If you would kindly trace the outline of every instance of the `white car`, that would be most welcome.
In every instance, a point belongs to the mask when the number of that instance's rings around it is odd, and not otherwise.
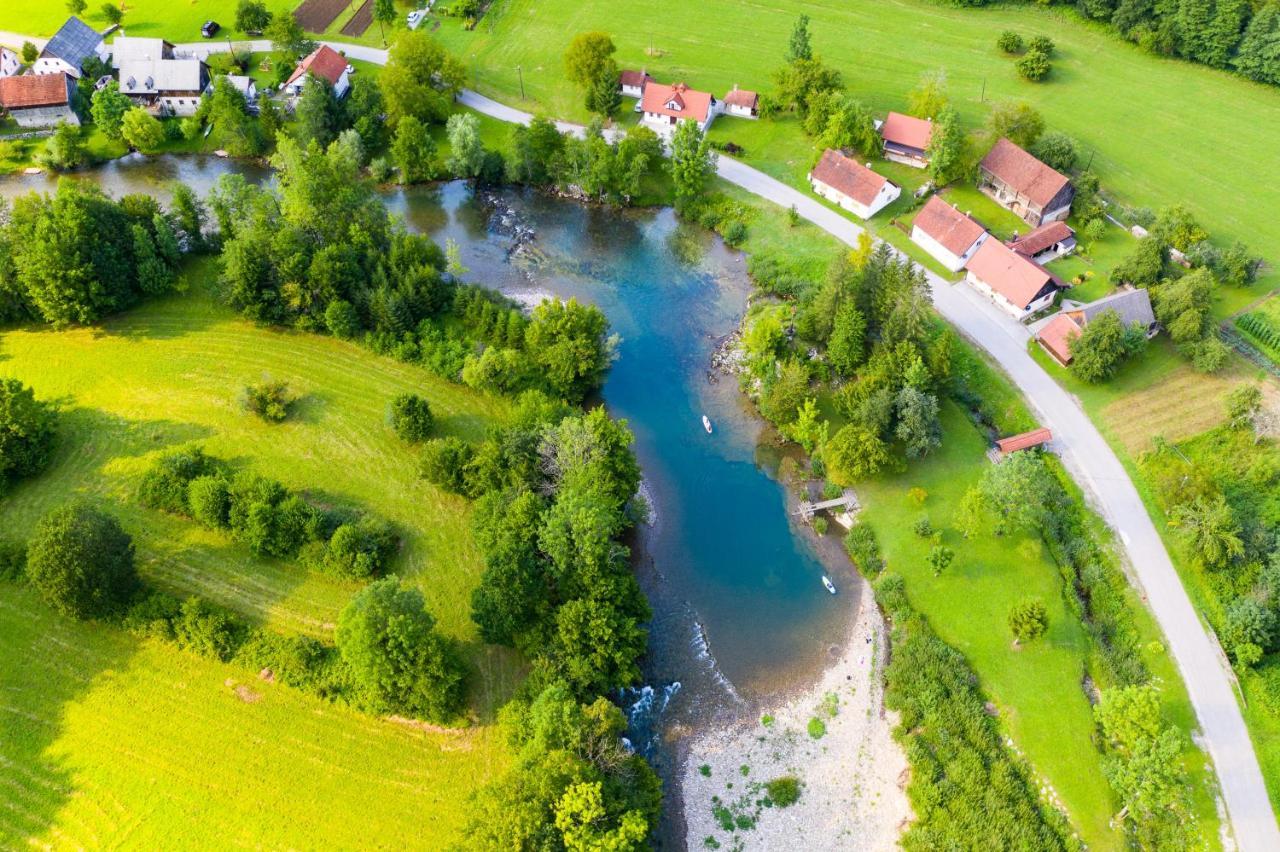
[[[407,25],[409,29],[416,30],[425,18],[427,13],[426,10],[419,9],[409,12],[407,16]]]

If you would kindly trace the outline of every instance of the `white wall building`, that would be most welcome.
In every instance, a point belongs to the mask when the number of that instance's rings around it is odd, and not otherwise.
[[[983,226],[945,201],[940,196],[934,195],[929,199],[913,221],[911,239],[949,270],[953,272],[959,271],[977,251],[989,234]]]
[[[868,219],[899,197],[902,189],[869,168],[833,149],[827,149],[809,175],[810,184],[815,193],[864,219]]]

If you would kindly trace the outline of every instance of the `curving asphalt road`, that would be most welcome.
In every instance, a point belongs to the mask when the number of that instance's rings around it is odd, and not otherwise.
[[[1275,852],[1280,849],[1280,832],[1266,793],[1262,775],[1229,678],[1227,661],[1197,616],[1155,528],[1126,470],[1076,401],[1027,354],[1028,330],[965,285],[953,284],[926,270],[937,312],[1000,363],[1053,434],[1055,449],[1122,541],[1138,585],[1160,625],[1181,672],[1216,769],[1237,844],[1245,852]],[[798,214],[852,247],[864,229],[814,198],[730,157],[718,157],[718,176],[782,207],[794,207]],[[466,89],[458,96],[461,104],[504,122],[527,124],[533,116]],[[324,42],[354,59],[385,65],[387,51],[337,42]],[[201,55],[228,49],[227,41],[180,44],[179,49]],[[253,51],[270,50],[269,41],[236,43]],[[581,125],[556,122],[562,132],[581,133]],[[25,37],[0,32],[0,38],[20,43]]]

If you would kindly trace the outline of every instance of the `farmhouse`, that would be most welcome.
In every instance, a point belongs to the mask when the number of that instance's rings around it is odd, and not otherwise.
[[[1073,252],[1077,246],[1075,233],[1064,221],[1053,221],[1040,226],[1021,237],[1016,234],[1006,245],[1021,255],[1042,264]]]
[[[201,61],[195,58],[183,59],[130,60],[121,66],[119,74],[119,90],[137,104],[159,115],[174,116],[190,116],[196,112],[201,98],[210,83],[209,68]]]
[[[967,264],[967,280],[975,289],[991,298],[996,304],[1019,320],[1050,305],[1056,293],[1064,287],[1054,276],[1041,266],[1016,253],[997,240],[989,239],[984,241]]]
[[[646,84],[654,80],[644,69],[639,71],[627,70],[620,71],[619,84],[620,91],[623,96],[638,99],[642,97]]]
[[[112,68],[118,70],[124,65],[139,61],[145,61],[174,58],[174,46],[163,39],[119,36],[110,44]]]
[[[1075,190],[1067,178],[1007,139],[1002,138],[997,142],[980,163],[979,189],[1034,226],[1068,217]]]
[[[21,62],[19,54],[7,48],[0,47],[0,77],[6,77],[16,75],[21,67]]]
[[[935,194],[928,201],[914,219],[911,235],[911,239],[952,272],[960,270],[989,236],[985,228],[977,222]]]
[[[880,133],[883,140],[884,157],[891,161],[918,168],[926,168],[929,162],[927,151],[933,129],[930,121],[894,112],[890,112],[880,127]]]
[[[65,72],[56,74],[13,76],[0,78],[0,108],[8,112],[19,125],[25,127],[46,127],[62,122],[77,125],[81,122],[72,108],[72,99],[75,88],[75,80]]]
[[[32,73],[39,75],[66,73],[77,79],[82,75],[84,65],[92,56],[104,62],[108,59],[109,51],[101,35],[76,17],[71,16],[47,43],[32,67]]]
[[[902,189],[871,169],[833,149],[826,149],[819,162],[809,174],[810,183],[815,193],[864,219],[869,219],[900,195]]]
[[[322,45],[302,60],[284,84],[284,91],[294,97],[301,96],[307,74],[326,81],[333,87],[335,95],[340,98],[344,96],[349,87],[349,78],[351,67],[345,57],[337,51],[326,45]]]
[[[726,114],[734,116],[753,119],[758,118],[759,97],[756,92],[739,88],[735,85],[733,89],[726,94],[723,102]]]
[[[1063,366],[1071,364],[1070,341],[1081,334],[1082,330],[1091,320],[1108,311],[1115,313],[1126,328],[1136,323],[1144,329],[1149,339],[1159,330],[1146,289],[1134,289],[1120,292],[1086,304],[1064,302],[1064,308],[1039,330],[1036,336],[1043,348]]]
[[[642,121],[660,133],[669,134],[679,121],[694,121],[704,133],[720,108],[719,102],[709,93],[691,89],[683,82],[670,86],[649,81],[644,88],[641,101]]]

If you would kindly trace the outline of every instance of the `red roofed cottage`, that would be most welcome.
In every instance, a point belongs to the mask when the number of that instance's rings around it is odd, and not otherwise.
[[[643,69],[639,71],[631,70],[621,70],[619,77],[619,89],[622,96],[640,99],[647,84],[654,79]]]
[[[815,193],[864,219],[868,219],[900,196],[901,188],[869,168],[833,149],[826,149],[819,162],[809,174],[810,183]]]
[[[349,87],[350,66],[346,58],[341,54],[327,45],[323,45],[301,61],[284,84],[284,90],[289,94],[296,97],[301,95],[307,74],[326,81],[333,87],[335,95],[340,98],[346,93]]]
[[[953,273],[962,268],[989,236],[985,228],[977,222],[935,194],[928,201],[914,219],[910,238]]]
[[[975,289],[991,298],[998,305],[1019,320],[1050,305],[1056,293],[1062,286],[1057,279],[1041,266],[1019,255],[997,240],[987,239],[967,263],[967,280]]]
[[[718,101],[709,93],[692,89],[682,82],[670,86],[650,81],[645,84],[641,100],[642,120],[653,129],[664,134],[672,132],[679,121],[693,120],[697,123],[700,130],[705,131],[714,118],[720,107]]]
[[[885,159],[919,168],[926,168],[929,162],[927,151],[933,129],[931,121],[890,111],[880,128]]]
[[[758,117],[759,96],[756,92],[739,88],[735,85],[733,89],[725,95],[724,100],[725,112],[730,115],[745,118],[754,119]]]
[[[1068,218],[1075,190],[1067,177],[1059,173],[1007,139],[1001,138],[980,163],[979,189],[1034,226]]]

